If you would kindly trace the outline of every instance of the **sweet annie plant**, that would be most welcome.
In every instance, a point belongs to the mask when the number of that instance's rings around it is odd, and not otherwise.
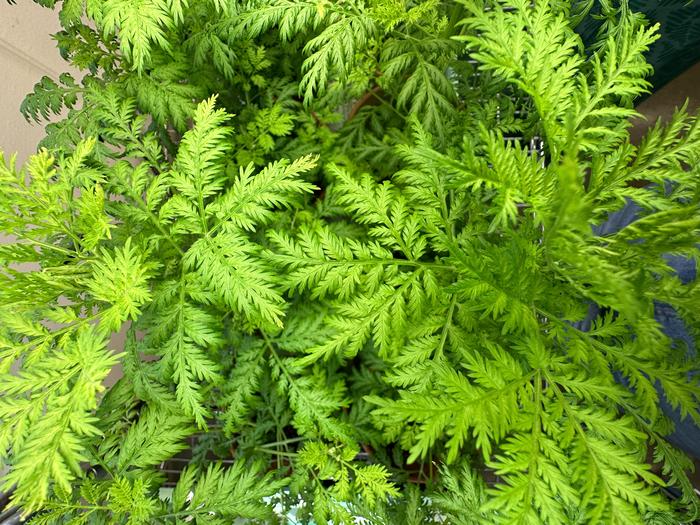
[[[635,98],[650,89],[644,53],[658,34],[622,1],[430,0],[40,0],[59,11],[64,30],[55,36],[61,54],[85,76],[43,79],[21,107],[27,118],[62,117],[49,125],[41,150],[20,169],[11,157],[0,162],[0,228],[15,240],[1,247],[0,454],[8,469],[2,485],[35,524],[107,524],[285,522],[280,516],[295,505],[301,523],[370,523],[541,524],[609,524],[676,523],[692,519],[699,503],[686,474],[692,462],[664,439],[674,429],[659,407],[660,393],[685,416],[699,421],[697,364],[654,320],[655,302],[670,303],[697,335],[700,292],[697,282],[683,285],[668,264],[667,253],[698,259],[700,122],[681,108],[669,123],[656,125],[639,146],[631,145],[627,131]],[[168,499],[159,497],[161,463],[191,446],[193,458]],[[642,207],[638,221],[602,237],[593,230],[630,199]],[[599,39],[586,49],[573,29],[591,11],[602,17]],[[126,332],[126,345],[118,352],[107,346],[111,333]],[[528,150],[535,136],[544,139],[542,155]],[[124,377],[108,388],[104,381],[113,369]]]

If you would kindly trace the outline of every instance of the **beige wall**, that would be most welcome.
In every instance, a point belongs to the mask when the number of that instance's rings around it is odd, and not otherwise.
[[[18,160],[23,160],[34,151],[38,142],[43,136],[43,124],[27,123],[18,111],[24,97],[45,74],[56,79],[60,73],[67,70],[67,65],[60,56],[51,35],[60,29],[55,11],[37,6],[30,0],[21,0],[15,5],[9,5],[4,0],[0,0],[0,72],[3,80],[0,95],[0,149],[7,153],[18,152]]]
[[[674,113],[675,109],[683,104],[688,99],[688,111],[697,112],[700,107],[700,62],[691,67],[671,82],[640,103],[637,109],[646,118],[633,121],[634,125],[631,132],[633,142],[639,142],[644,134],[659,118],[666,120]]]

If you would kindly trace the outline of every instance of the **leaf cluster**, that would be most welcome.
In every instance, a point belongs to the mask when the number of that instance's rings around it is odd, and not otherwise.
[[[586,50],[574,28],[595,2],[496,0],[325,1],[289,0],[46,0],[60,12],[59,50],[84,76],[41,80],[21,107],[26,117],[37,121],[61,114],[25,168],[0,155],[0,229],[13,237],[0,251],[0,460],[9,468],[2,485],[35,524],[84,523],[277,523],[291,510],[301,523],[408,523],[637,524],[691,521],[700,507],[687,473],[693,462],[667,440],[674,429],[661,401],[700,424],[697,360],[653,316],[660,302],[672,307],[691,335],[700,335],[698,284],[679,280],[669,256],[698,260],[700,121],[681,107],[670,121],[655,125],[640,144],[632,144],[627,129],[636,98],[650,89],[645,52],[659,35],[624,3],[600,2],[607,19],[594,46]],[[638,204],[638,218],[617,232],[601,233],[599,226],[631,200]],[[188,463],[173,481],[161,466],[176,460]],[[127,342],[115,350],[112,336],[119,332]]]

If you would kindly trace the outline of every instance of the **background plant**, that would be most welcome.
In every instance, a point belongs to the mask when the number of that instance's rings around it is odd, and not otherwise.
[[[700,145],[698,122],[681,108],[671,122],[655,126],[641,145],[632,146],[626,131],[634,99],[649,89],[644,52],[658,35],[623,3],[602,6],[609,17],[594,48],[585,50],[573,28],[593,2],[306,1],[66,0],[58,4],[64,30],[56,36],[61,53],[86,76],[43,79],[21,107],[27,117],[39,120],[68,109],[66,118],[48,125],[44,148],[22,169],[3,159],[0,225],[17,240],[2,247],[0,450],[10,470],[4,482],[35,523],[225,523],[236,517],[274,522],[274,510],[303,502],[298,519],[342,523],[362,514],[373,523],[428,523],[442,518],[455,523],[661,523],[692,518],[698,500],[685,473],[692,463],[664,439],[673,429],[659,408],[658,384],[684,416],[699,419],[696,362],[664,334],[654,317],[655,300],[671,304],[697,333],[698,284],[680,284],[666,254],[696,258],[699,220],[696,163]],[[164,480],[157,466],[187,447],[194,438],[194,457],[167,502],[157,497]],[[643,208],[637,222],[603,238],[593,229],[631,198]],[[110,334],[125,329],[128,343],[118,354],[106,349]],[[106,390],[103,379],[118,365],[125,377]],[[580,329],[593,303],[602,308],[589,330]],[[542,156],[527,151],[529,139],[544,139]],[[482,472],[495,472],[500,480],[486,490]],[[662,488],[680,489],[682,498],[671,504]]]

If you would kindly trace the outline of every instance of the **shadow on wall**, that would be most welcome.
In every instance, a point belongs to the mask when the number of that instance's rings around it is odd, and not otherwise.
[[[20,105],[26,94],[32,91],[34,85],[45,75],[55,78],[61,73],[70,69],[60,56],[51,35],[61,29],[55,12],[29,1],[12,5],[0,0],[0,69],[5,80],[0,98],[0,149],[8,155],[17,152],[19,162],[23,162],[33,152],[44,134],[42,124],[29,124],[19,112]]]

